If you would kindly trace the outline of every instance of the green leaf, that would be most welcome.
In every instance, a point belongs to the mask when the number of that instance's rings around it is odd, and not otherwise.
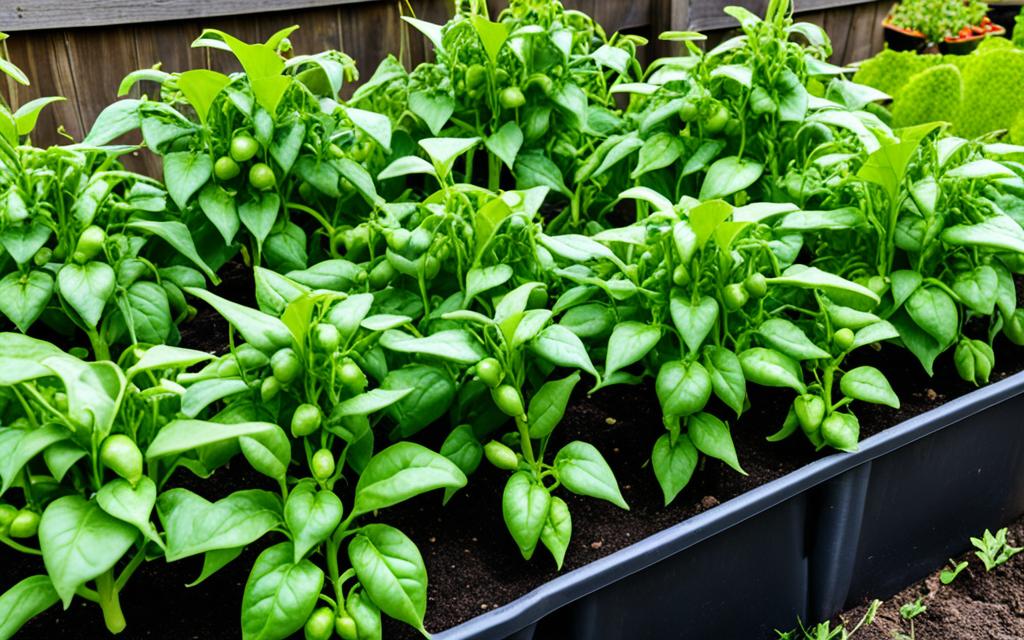
[[[381,389],[390,390],[408,390],[407,394],[388,408],[388,413],[396,422],[394,433],[403,438],[411,436],[441,418],[451,405],[456,393],[456,384],[447,371],[440,367],[421,364],[413,364],[389,371],[381,384]]]
[[[236,548],[223,549],[206,552],[204,555],[203,565],[199,576],[192,582],[186,585],[186,587],[193,587],[201,583],[224,567],[239,556],[244,551],[244,547],[238,547]]]
[[[404,156],[396,159],[377,175],[377,179],[380,181],[412,174],[424,174],[437,176],[436,170],[432,164],[417,156]]]
[[[475,434],[471,425],[465,424],[455,428],[445,440],[440,449],[440,454],[452,461],[466,476],[470,475],[478,468],[483,456],[483,446]],[[457,489],[449,488],[445,490],[444,500],[445,504]]]
[[[899,270],[891,273],[890,276],[894,301],[894,308],[900,307],[910,296],[915,291],[919,288],[923,281],[923,277],[919,272],[908,270]]]
[[[0,596],[0,638],[6,640],[14,637],[19,629],[32,618],[48,609],[58,602],[59,598],[49,577],[45,575],[36,575],[24,579],[15,584]]]
[[[213,169],[213,161],[206,153],[195,151],[169,152],[164,158],[164,180],[169,194],[180,209],[186,209],[190,198],[210,179]]]
[[[126,381],[120,368],[112,362],[84,362],[79,359],[63,354],[43,359],[42,364],[56,373],[64,384],[68,402],[67,417],[80,433],[86,432],[97,441],[102,440],[110,431],[119,413],[126,385]]]
[[[162,548],[164,543],[150,519],[156,500],[157,491],[155,483],[148,476],[143,476],[134,488],[126,479],[118,478],[105,484],[96,495],[97,504],[108,514],[135,527],[145,536]]]
[[[239,220],[256,240],[260,247],[266,240],[276,221],[281,207],[280,197],[275,193],[259,193],[252,199],[245,202],[238,209]]]
[[[698,460],[698,452],[686,434],[680,434],[672,445],[670,434],[666,433],[658,438],[652,451],[651,460],[652,466],[664,495],[664,504],[667,506],[689,482],[696,468]]]
[[[233,326],[249,344],[269,355],[292,344],[292,335],[289,329],[280,319],[222,298],[203,289],[187,287],[186,292],[201,299],[209,304]]]
[[[214,271],[203,260],[198,253],[189,230],[185,223],[174,221],[137,221],[126,224],[128,228],[141,230],[159,237],[165,241],[207,275],[214,284],[219,284],[220,280]]]
[[[904,346],[914,354],[922,364],[922,366],[929,375],[933,375],[933,364],[938,355],[944,351],[945,347],[939,343],[910,318],[905,309],[899,311],[888,319],[899,332],[900,339]]]
[[[947,346],[954,341],[959,331],[959,323],[956,305],[952,298],[943,290],[936,287],[923,287],[916,290],[905,303],[905,308],[911,319],[942,346]]]
[[[40,221],[33,220],[29,222],[20,224],[5,224],[6,228],[0,233],[0,244],[20,266],[30,261],[35,255],[46,243],[52,233],[51,229]],[[28,215],[26,206],[16,191],[10,191],[5,203],[8,216],[12,214],[14,209],[24,209],[26,217]]]
[[[336,405],[331,414],[332,418],[339,418],[348,416],[367,415],[380,411],[398,402],[410,393],[410,389],[391,390],[378,388],[352,397]]]
[[[778,229],[786,231],[799,231],[842,230],[855,228],[865,225],[866,219],[863,213],[858,209],[851,207],[846,207],[841,209],[820,211],[796,211],[788,214],[778,223]]]
[[[862,298],[876,305],[880,299],[872,290],[828,272],[823,271],[815,267],[805,267],[801,265],[793,265],[784,272],[782,276],[767,279],[769,284],[780,284],[812,289],[817,289],[827,292],[837,292],[851,294]]]
[[[341,522],[343,515],[343,506],[339,497],[329,490],[318,490],[312,482],[304,482],[295,487],[285,503],[284,518],[292,537],[294,545],[294,562],[298,563],[311,550],[329,537]]]
[[[499,130],[485,140],[485,147],[496,156],[512,171],[514,168],[519,151],[523,144],[524,136],[519,126],[513,121],[508,121]]]
[[[886,321],[881,321],[865,326],[856,332],[853,348],[857,348],[886,340],[895,339],[899,337],[899,332],[892,324]]]
[[[363,471],[356,486],[353,513],[362,514],[392,506],[422,493],[441,488],[460,488],[468,482],[461,470],[446,458],[420,445],[410,442],[399,442],[382,451],[373,457]]]
[[[198,420],[190,420],[178,419],[163,426],[146,451],[146,460],[152,460],[182,454],[208,445],[233,440],[245,436],[254,436],[281,428],[271,423],[259,422],[243,422],[232,424],[222,424]]]
[[[734,207],[721,200],[713,200],[699,204],[688,211],[688,217],[690,228],[695,237],[696,247],[701,248],[712,238],[717,227],[727,220],[732,213]],[[677,231],[675,240],[684,265],[688,262],[692,254],[689,247],[690,239],[685,237],[686,228],[676,224]]]
[[[95,329],[99,323],[106,305],[114,292],[116,281],[114,270],[106,263],[92,261],[82,265],[69,263],[64,265],[57,274],[58,290],[63,298],[81,318],[89,328]]]
[[[428,355],[463,364],[473,364],[486,356],[482,346],[472,333],[459,329],[441,330],[426,337],[418,338],[398,330],[389,330],[384,332],[380,338],[379,343],[384,348],[395,352]]]
[[[536,392],[530,401],[528,412],[529,433],[531,438],[539,439],[549,435],[562,419],[573,390],[580,379],[580,372],[575,372],[569,376],[558,380],[548,381]]]
[[[467,152],[480,142],[480,138],[474,137],[470,138],[428,138],[419,141],[419,145],[424,149],[432,161],[438,176],[443,179],[450,174],[455,161],[459,156]]]
[[[34,270],[26,274],[13,271],[0,280],[0,314],[4,315],[23,332],[27,332],[44,311],[54,292],[54,279],[49,273],[39,270]]]
[[[55,97],[41,97],[30,100],[19,107],[14,114],[17,126],[17,132],[19,136],[25,136],[30,134],[34,129],[41,111],[44,107],[55,102],[65,101],[63,97],[53,96]],[[138,122],[137,120],[133,123],[137,128]]]
[[[687,416],[702,410],[710,398],[712,390],[712,380],[706,369],[698,362],[687,363],[677,360],[663,363],[657,375],[655,388],[664,416]]]
[[[369,596],[382,612],[393,618],[405,622],[425,634],[423,622],[427,599],[427,574],[422,558],[415,544],[399,530],[383,524],[372,524],[361,528],[349,544],[348,551],[349,559],[359,581]]]
[[[503,491],[502,510],[506,526],[519,548],[524,559],[529,560],[533,554],[547,520],[551,501],[551,496],[543,485],[535,482],[526,471],[517,471],[510,476]]]
[[[478,15],[472,15],[470,19],[473,26],[480,38],[480,40],[492,64],[497,64],[500,51],[503,46],[509,37],[508,26],[501,22],[493,22],[482,16]]]
[[[704,296],[695,303],[680,289],[673,289],[670,304],[671,315],[677,330],[691,353],[696,353],[699,349],[716,324],[719,312],[718,302],[710,296]]]
[[[448,94],[438,94],[424,90],[411,93],[408,98],[410,111],[422,119],[426,124],[432,135],[437,136],[455,111],[455,100]]]
[[[85,145],[100,146],[108,144],[115,139],[140,127],[141,123],[139,109],[143,101],[132,99],[118,101],[104,108],[97,117],[88,133],[81,143]]]
[[[464,306],[468,306],[470,300],[484,292],[503,285],[512,278],[514,271],[511,266],[504,264],[472,268],[466,273],[465,301]]]
[[[760,385],[772,387],[783,387],[790,388],[801,394],[806,393],[806,387],[803,382],[802,370],[798,362],[775,350],[757,347],[746,350],[738,354],[744,375],[746,379]]]
[[[634,321],[627,321],[616,325],[609,340],[608,345],[604,375],[606,377],[619,370],[635,363],[642,359],[657,344],[661,337],[661,327]]]
[[[234,196],[215,183],[211,181],[199,192],[199,202],[202,212],[220,233],[226,245],[231,245],[240,227],[240,220],[236,205]]]
[[[736,156],[728,156],[718,160],[709,167],[701,188],[699,198],[703,201],[724,197],[745,189],[755,183],[761,176],[763,172],[763,165],[751,159],[742,159]]]
[[[712,414],[701,412],[690,417],[687,422],[688,436],[698,450],[706,455],[721,460],[743,475],[747,475],[740,466],[728,426]]]
[[[138,535],[136,528],[105,513],[96,503],[87,501],[79,495],[63,496],[50,503],[42,515],[39,527],[39,541],[44,563],[55,590],[67,609],[78,587],[110,570],[130,548]]]
[[[276,480],[280,483],[285,482],[288,468],[291,462],[291,442],[281,427],[240,437],[239,442],[242,453],[256,471]]]
[[[631,178],[636,179],[645,174],[675,164],[682,155],[685,149],[682,140],[679,136],[670,134],[666,132],[658,132],[644,142],[640,150],[637,166],[631,174]]]
[[[782,318],[773,318],[764,322],[757,328],[757,332],[768,345],[789,356],[798,360],[822,359],[829,358],[830,354],[813,343],[807,336],[804,331],[795,324]]]
[[[872,366],[859,366],[845,373],[840,380],[840,389],[847,397],[867,402],[889,406],[896,409],[900,408],[900,401],[882,372]]]
[[[711,379],[712,388],[716,396],[739,416],[743,410],[746,394],[745,379],[740,361],[734,352],[723,347],[713,345],[706,348],[704,362]]]
[[[180,73],[177,77],[177,83],[178,87],[195,110],[201,122],[205,124],[210,108],[220,93],[231,81],[229,77],[221,73],[205,69],[195,69]]]
[[[259,555],[245,586],[242,601],[242,640],[283,640],[302,628],[316,605],[324,582],[324,572],[309,560],[293,561],[293,548],[291,543],[285,542],[268,548]]]
[[[978,314],[988,316],[993,315],[999,286],[999,278],[995,269],[988,265],[981,265],[970,271],[958,273],[951,287],[963,303]]]
[[[160,344],[168,341],[173,325],[168,297],[163,287],[151,281],[137,281],[130,286],[118,302],[127,324],[131,329],[137,342],[148,344]]]
[[[355,621],[357,626],[360,640],[382,640],[382,626],[381,613],[378,607],[362,589],[352,588],[349,592],[345,602],[346,610]]]
[[[531,342],[531,350],[541,357],[558,366],[580,369],[589,373],[595,377],[599,377],[597,372],[580,338],[567,328],[560,325],[549,325]]]
[[[274,138],[269,148],[270,153],[283,172],[289,172],[297,159],[301,150],[303,141],[305,140],[306,128],[302,120],[297,120],[286,125],[279,125],[275,133]]]
[[[544,153],[532,151],[521,152],[516,161],[514,171],[517,189],[527,189],[537,187],[545,187],[570,199],[573,195],[566,186],[561,171]]]
[[[622,496],[613,472],[598,450],[591,444],[580,441],[573,441],[563,447],[555,457],[554,464],[558,479],[566,488],[574,493],[605,500],[625,510],[629,508]]]
[[[212,503],[186,489],[175,488],[165,491],[158,497],[157,510],[165,531],[167,540],[167,561],[173,561],[211,551],[237,548],[250,544],[281,523],[281,507],[279,498],[270,492],[259,490],[238,491],[216,502]]]
[[[552,495],[547,516],[540,535],[540,540],[551,553],[556,562],[556,566],[560,570],[564,561],[564,557],[571,539],[572,530],[571,515],[567,504],[560,498]]]
[[[1020,253],[1024,253],[1024,230],[1013,219],[1006,215],[994,216],[976,224],[962,224],[949,227],[944,230],[941,235],[942,241],[948,244],[963,246],[977,246]]]
[[[0,478],[3,482],[0,486],[0,495],[4,494],[19,477],[20,472],[27,463],[51,445],[69,438],[71,434],[68,430],[56,423],[49,423],[37,428],[22,429],[10,427],[0,427],[0,449],[4,454],[0,459]]]
[[[379,144],[386,152],[390,152],[391,146],[392,131],[390,119],[384,115],[352,107],[348,107],[344,109],[346,115],[356,126]]]

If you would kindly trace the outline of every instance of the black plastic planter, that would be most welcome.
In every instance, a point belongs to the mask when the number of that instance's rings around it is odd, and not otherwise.
[[[858,452],[826,457],[586,566],[567,573],[509,604],[434,636],[439,640],[590,640],[630,638],[774,638],[772,630],[792,628],[798,616],[806,620],[823,620],[867,597],[886,597],[923,577],[966,548],[970,536],[1008,523],[1024,513],[1024,373],[1020,373],[911,419],[863,441]]]

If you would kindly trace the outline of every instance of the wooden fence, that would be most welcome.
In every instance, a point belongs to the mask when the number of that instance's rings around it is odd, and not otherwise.
[[[128,72],[160,62],[165,71],[178,71],[202,66],[224,71],[232,70],[229,54],[188,46],[204,27],[219,28],[248,41],[264,40],[276,30],[296,23],[302,27],[291,37],[297,53],[340,49],[354,57],[365,80],[388,53],[397,53],[404,39],[403,61],[410,65],[429,57],[429,46],[416,30],[405,30],[399,18],[400,0],[205,0],[0,0],[0,30],[12,34],[5,44],[8,57],[31,77],[32,85],[26,88],[9,81],[0,90],[14,107],[39,96],[62,95],[68,100],[48,107],[40,119],[34,141],[37,145],[60,142],[59,127],[72,139],[81,139],[103,107],[115,100],[118,83]],[[720,11],[726,4],[742,4],[760,12],[767,0],[564,0],[564,5],[593,14],[608,31],[626,31],[651,37],[646,57],[666,54],[669,44],[657,41],[656,34],[669,29],[692,29],[707,32],[714,42],[736,23]],[[795,0],[799,18],[822,25],[833,39],[834,61],[844,63],[870,56],[882,47],[880,22],[892,0]],[[417,17],[440,24],[451,12],[452,0],[408,0]],[[505,2],[491,0],[495,10]]]

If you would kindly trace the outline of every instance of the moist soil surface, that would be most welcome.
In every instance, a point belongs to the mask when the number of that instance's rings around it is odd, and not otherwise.
[[[612,387],[588,398],[582,393],[571,403],[549,446],[550,456],[563,444],[581,438],[600,449],[615,473],[630,508],[627,512],[603,501],[557,492],[570,506],[574,531],[562,572],[578,568],[805,465],[829,452],[816,453],[800,433],[778,444],[764,440],[782,425],[792,393],[750,385],[751,410],[730,425],[745,477],[715,460],[706,459],[685,490],[667,507],[649,464],[650,448],[664,429],[652,386]],[[403,530],[421,549],[429,576],[426,628],[437,633],[514,600],[559,575],[550,556],[540,547],[531,562],[525,562],[506,530],[501,513],[501,493],[508,475],[484,463],[465,487],[442,510],[440,492],[424,495],[381,513],[379,519]],[[161,559],[141,566],[120,596],[128,627],[120,637],[216,640],[240,637],[240,604],[247,575],[259,551],[280,539],[272,534],[253,546],[225,568],[196,587],[185,587],[199,575],[203,561],[198,557],[167,564]],[[849,367],[867,363],[884,370],[903,404],[899,410],[861,403],[855,406],[864,438],[975,389],[957,377],[950,350],[935,363],[936,376],[930,379],[908,352],[891,346],[876,350],[866,348],[846,362]],[[94,640],[102,636],[102,618],[98,607],[77,597],[66,612],[58,605],[28,623],[16,637],[30,639]],[[243,487],[277,490],[239,459],[204,481],[180,469],[168,485],[188,488],[213,501]],[[227,339],[226,325],[200,302],[197,318],[183,329],[183,346],[222,352]],[[43,573],[41,559],[15,553],[0,547],[0,593],[27,576]],[[1024,369],[1024,350],[1001,340],[996,345],[998,360],[992,383]],[[244,302],[251,286],[241,274],[220,286],[220,294]],[[409,627],[387,620],[384,636],[390,640],[421,637]],[[423,432],[424,445],[438,448],[448,432],[447,424],[437,424]],[[725,406],[711,408],[719,416],[728,416]]]
[[[939,570],[924,580],[905,589],[880,606],[873,624],[862,627],[853,638],[857,640],[892,640],[898,632],[908,637],[912,627],[899,613],[900,607],[919,598],[927,610],[913,619],[914,638],[926,640],[1018,640],[1024,637],[1024,554],[1018,554],[1002,565],[988,572],[972,551],[958,558],[957,562],[968,561],[968,568],[962,571],[950,585],[941,585]],[[1009,527],[1008,542],[1015,547],[1024,543],[1024,518]],[[843,614],[838,619],[852,628],[863,616],[867,608],[866,604]]]

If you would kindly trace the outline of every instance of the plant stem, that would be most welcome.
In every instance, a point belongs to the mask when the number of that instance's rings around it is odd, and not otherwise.
[[[96,580],[99,602],[107,629],[113,634],[117,634],[125,630],[126,624],[121,607],[112,569],[99,576]]]

